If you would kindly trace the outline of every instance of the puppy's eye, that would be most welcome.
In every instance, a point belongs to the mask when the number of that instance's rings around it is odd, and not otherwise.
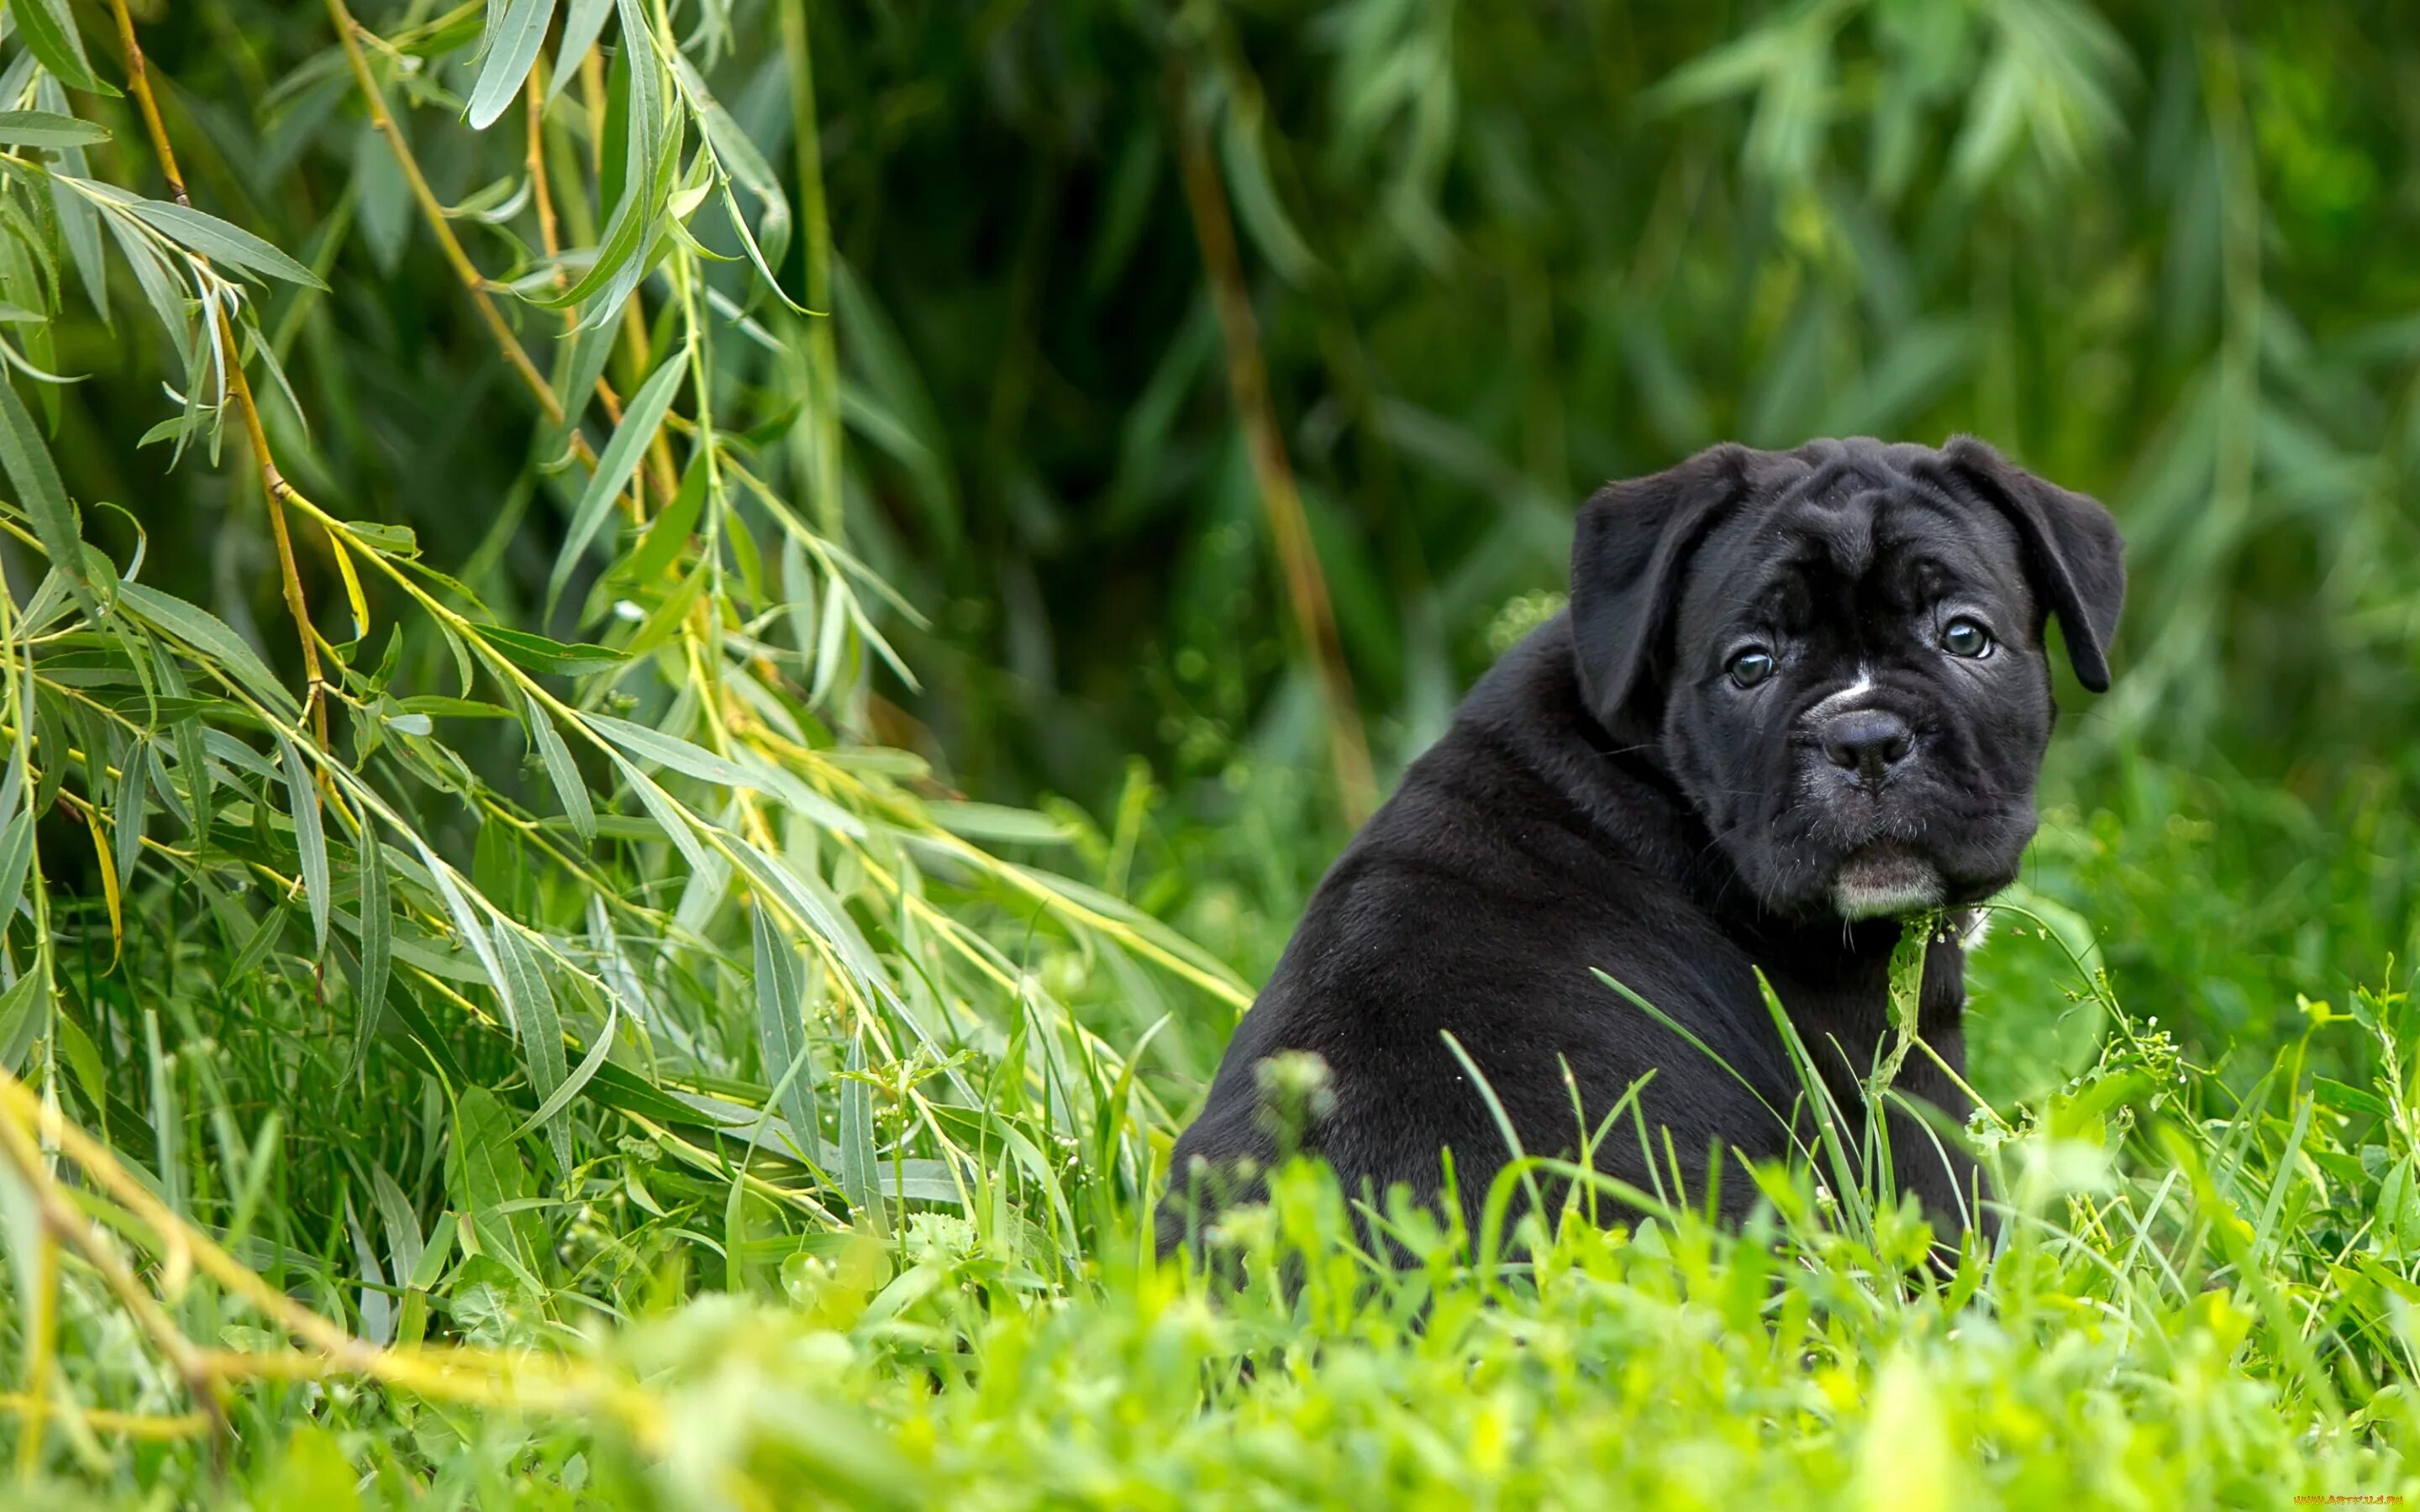
[[[1943,649],[1954,656],[1966,658],[1979,658],[1989,654],[1993,644],[1991,634],[1978,623],[1968,617],[1959,617],[1951,621],[1942,631],[1940,640]]]
[[[1736,653],[1728,663],[1727,671],[1731,681],[1741,688],[1752,687],[1767,680],[1776,669],[1775,657],[1766,648],[1751,646]]]

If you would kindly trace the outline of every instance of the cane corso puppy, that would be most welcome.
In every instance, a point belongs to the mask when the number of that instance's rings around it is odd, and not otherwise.
[[[1323,1058],[1328,1084],[1297,1135],[1358,1195],[1402,1183],[1435,1202],[1448,1149],[1467,1218],[1509,1156],[1501,1126],[1445,1037],[1449,1032],[1488,1084],[1526,1153],[1573,1156],[1636,1083],[1666,1189],[1677,1157],[1693,1203],[1712,1188],[1726,1217],[1744,1216],[1754,1192],[1730,1152],[1779,1158],[1812,1131],[1801,1085],[1756,980],[1766,977],[1854,1133],[1864,1127],[1863,1082],[1889,1034],[1888,962],[1906,915],[1980,903],[2014,880],[2036,822],[2033,788],[2055,714],[2043,629],[2055,614],[2076,678],[2101,692],[2123,593],[2122,542],[2108,512],[1962,438],[1939,450],[1858,439],[1773,453],[1720,444],[1661,474],[1606,486],[1578,514],[1567,609],[1501,659],[1325,877],[1257,1005],[1245,1015],[1198,1119],[1176,1143],[1158,1241],[1169,1250],[1252,1187],[1280,1149],[1259,1068],[1284,1051]],[[1978,1181],[1969,1158],[1896,1109],[1886,1114],[1896,1177],[1947,1232],[1977,1220]],[[1962,1075],[1963,954],[1955,934],[1931,947],[1918,1002],[1920,1036]],[[1630,1112],[1594,1146],[1596,1167],[1644,1191],[1655,1187]],[[1905,1059],[1898,1087],[1960,1119],[1969,1110],[1955,1083],[1919,1050]],[[1598,968],[1684,1026],[1731,1071],[1597,980]]]

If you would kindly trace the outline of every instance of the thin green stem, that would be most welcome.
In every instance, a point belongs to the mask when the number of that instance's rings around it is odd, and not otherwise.
[[[837,354],[831,299],[831,246],[824,184],[806,0],[783,0],[782,10],[783,42],[791,78],[794,146],[798,162],[800,226],[803,247],[808,378],[809,490],[819,530],[834,541],[843,537],[845,523],[842,479]]]

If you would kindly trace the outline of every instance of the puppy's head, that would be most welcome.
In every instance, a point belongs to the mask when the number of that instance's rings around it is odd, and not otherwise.
[[[1732,867],[1766,910],[1800,918],[1863,918],[1979,901],[2013,880],[2035,825],[2033,789],[2055,714],[2043,629],[2055,613],[2077,677],[2094,692],[2107,687],[2106,650],[2123,596],[2122,541],[2103,507],[2016,468],[1981,442],[1961,438],[1941,450],[1862,440],[1816,442],[1784,455],[1722,445],[1654,477],[1609,486],[1582,510],[1573,556],[1572,617],[1582,688],[1594,715],[1610,726],[1626,711],[1652,718],[1668,768]]]

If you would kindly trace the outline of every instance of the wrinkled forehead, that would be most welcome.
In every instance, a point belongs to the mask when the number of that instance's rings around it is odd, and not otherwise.
[[[1906,609],[1950,598],[2030,618],[2034,610],[2016,532],[1999,511],[1960,501],[1893,463],[1898,448],[1874,448],[1868,454],[1839,453],[1809,459],[1787,453],[1753,480],[1752,495],[1714,528],[1693,560],[1680,616],[1684,634],[1746,617],[1798,622],[1843,603],[1865,609]]]

